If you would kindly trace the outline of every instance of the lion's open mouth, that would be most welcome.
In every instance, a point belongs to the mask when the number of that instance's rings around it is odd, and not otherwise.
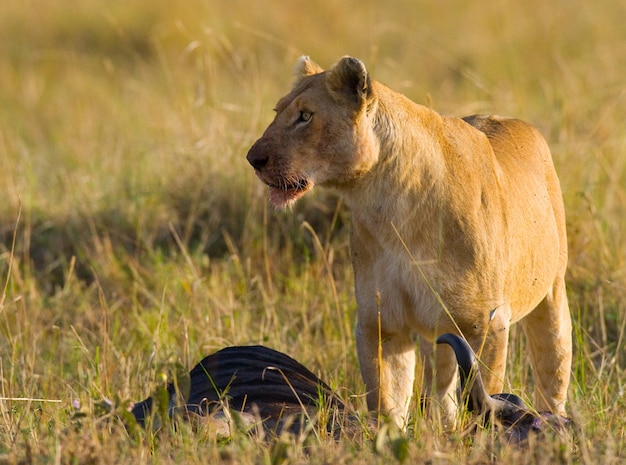
[[[290,184],[280,184],[268,183],[269,187],[273,189],[277,189],[286,191],[295,190],[293,191],[303,190],[307,188],[308,182],[306,179],[302,179]]]
[[[270,202],[278,208],[285,208],[291,205],[305,193],[313,187],[313,182],[306,179],[301,179],[293,183],[284,183],[278,184],[272,183],[268,183],[270,190]]]

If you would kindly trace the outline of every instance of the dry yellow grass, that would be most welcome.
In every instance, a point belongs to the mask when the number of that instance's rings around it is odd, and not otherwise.
[[[217,1],[157,2],[28,0],[0,5],[0,205],[0,401],[0,463],[302,463],[379,463],[400,460],[404,446],[410,463],[620,463],[626,453],[624,330],[626,323],[626,85],[626,6],[621,2],[490,2],[361,1],[279,2]],[[418,417],[406,438],[390,435],[388,446],[376,441],[283,440],[268,445],[239,434],[227,443],[183,430],[130,437],[118,423],[95,416],[98,401],[106,397],[121,403],[146,397],[176,361],[190,367],[204,355],[229,344],[262,343],[291,354],[331,383],[357,408],[363,408],[363,392],[352,337],[354,303],[347,247],[348,214],[331,194],[319,192],[306,198],[292,213],[268,211],[264,190],[245,161],[246,150],[272,118],[272,106],[291,84],[290,70],[300,54],[308,54],[325,67],[345,53],[362,58],[378,80],[441,112],[462,115],[477,112],[508,114],[528,120],[541,128],[552,148],[567,207],[570,247],[569,289],[576,343],[570,410],[580,429],[565,440],[549,440],[519,451],[502,445],[489,433],[472,438],[442,434],[438,427]],[[514,332],[508,373],[511,390],[526,396],[531,380],[522,335]],[[70,401],[77,398],[92,415],[76,420]]]

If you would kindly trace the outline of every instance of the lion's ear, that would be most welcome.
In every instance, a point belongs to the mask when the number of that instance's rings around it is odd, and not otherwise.
[[[364,64],[359,60],[353,57],[345,56],[329,70],[327,78],[327,85],[330,92],[341,98],[351,100],[362,106],[371,97],[372,93],[371,80]]]
[[[295,68],[294,72],[298,79],[316,74],[322,73],[324,70],[307,56],[302,56],[298,61]]]

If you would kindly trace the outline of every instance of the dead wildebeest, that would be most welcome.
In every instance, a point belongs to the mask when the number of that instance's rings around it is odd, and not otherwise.
[[[210,419],[218,434],[230,435],[229,412],[235,412],[250,430],[262,425],[264,431],[302,433],[310,424],[325,427],[336,436],[340,431],[353,435],[361,428],[376,429],[376,423],[372,418],[360,419],[352,412],[346,413],[347,408],[327,384],[300,363],[285,354],[263,346],[240,346],[226,348],[206,357],[191,370],[187,385],[171,383],[167,386],[166,415],[172,417],[178,414],[187,419]],[[488,395],[483,384],[476,357],[465,340],[455,334],[444,334],[437,339],[437,343],[445,343],[452,347],[458,360],[462,392],[461,403],[487,421],[491,420],[500,427],[508,441],[514,443],[523,442],[533,433],[562,429],[569,424],[569,419],[546,412],[538,413],[528,407],[518,396],[511,394]],[[157,408],[155,399],[151,397],[133,406],[132,413],[143,427]],[[324,407],[326,415],[320,418],[320,407]]]
[[[437,339],[437,344],[448,344],[454,351],[459,366],[459,370],[462,399],[469,410],[482,416],[485,421],[493,421],[497,426],[501,427],[507,440],[513,443],[525,442],[531,434],[544,433],[548,431],[561,431],[572,424],[570,420],[562,416],[548,412],[538,412],[527,406],[521,398],[513,394],[505,393],[489,395],[484,386],[480,373],[478,360],[466,340],[457,335],[448,333],[441,336]]]
[[[212,424],[219,433],[226,435],[230,434],[231,416],[233,411],[246,428],[252,429],[262,424],[264,430],[279,433],[286,428],[297,434],[317,421],[321,405],[332,419],[325,420],[329,428],[337,425],[336,416],[344,410],[344,405],[334,394],[329,386],[301,364],[285,354],[263,346],[237,346],[225,348],[206,357],[190,371],[188,383],[170,383],[167,388],[167,414],[172,417],[178,414],[184,418],[192,420],[201,418],[213,420]],[[132,413],[140,425],[145,426],[147,420],[158,407],[154,396],[133,405]]]

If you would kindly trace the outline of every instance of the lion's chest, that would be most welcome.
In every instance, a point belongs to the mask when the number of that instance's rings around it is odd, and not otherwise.
[[[470,266],[472,262],[458,259],[460,254],[453,253],[448,244],[432,240],[422,234],[410,234],[408,230],[400,231],[382,226],[375,228],[357,218],[353,223],[352,245],[356,292],[360,320],[376,325],[379,311],[383,331],[389,333],[412,331],[431,341],[435,335],[461,327],[465,330],[481,324],[490,311],[508,302],[504,293],[504,277],[497,267],[502,265],[502,261],[492,260],[480,269]]]
[[[430,339],[437,329],[443,312],[438,289],[440,282],[431,263],[420,263],[420,259],[403,250],[392,247],[384,247],[375,241],[361,241],[357,239],[352,243],[356,293],[359,310],[359,318],[368,320],[377,319],[379,310],[383,332],[392,333],[410,330]]]

